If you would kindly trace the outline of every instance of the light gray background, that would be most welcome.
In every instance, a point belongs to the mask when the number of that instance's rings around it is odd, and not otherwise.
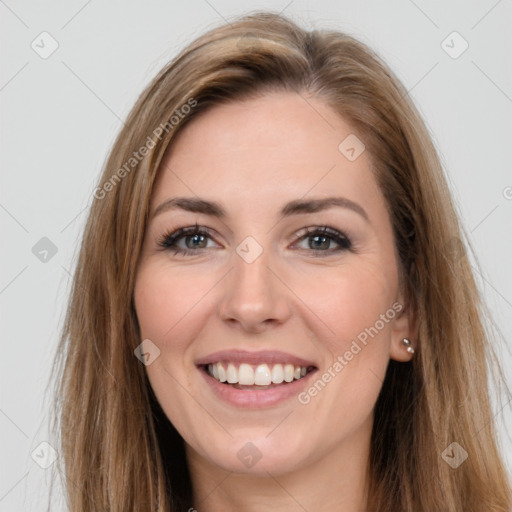
[[[47,432],[47,402],[42,401],[59,332],[78,243],[99,173],[115,136],[137,96],[152,77],[176,52],[198,35],[234,15],[262,7],[282,11],[304,25],[340,29],[358,37],[380,53],[404,83],[422,112],[441,154],[463,220],[481,266],[479,281],[501,333],[497,348],[507,374],[512,374],[512,358],[508,344],[512,336],[512,285],[511,256],[512,180],[510,151],[512,128],[512,70],[510,64],[512,8],[511,0],[429,2],[420,0],[366,1],[277,1],[191,0],[187,2],[153,1],[48,1],[43,3],[0,0],[2,65],[0,80],[2,185],[0,199],[0,220],[2,231],[2,257],[0,288],[3,339],[1,364],[0,419],[1,438],[0,503],[1,511],[44,510],[50,469],[44,470],[30,457],[34,449],[48,463],[51,450],[40,443],[49,439]],[[505,434],[512,424],[511,405],[495,401],[494,408],[502,439],[502,447],[509,469],[512,465],[512,442]],[[440,45],[455,30],[469,43],[469,48],[455,60]],[[59,48],[45,60],[30,45],[45,30],[58,42]],[[32,246],[47,236],[59,249],[45,264],[32,253]],[[448,39],[453,52],[461,48],[460,41]]]

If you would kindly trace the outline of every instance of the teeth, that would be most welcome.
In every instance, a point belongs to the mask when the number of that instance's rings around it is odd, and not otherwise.
[[[238,383],[242,385],[255,385],[255,377],[253,368],[247,364],[241,364],[239,368]]]
[[[294,378],[294,366],[290,364],[286,364],[284,367],[284,378],[285,382],[292,382]]]
[[[283,367],[281,364],[277,364],[273,366],[272,370],[271,379],[273,383],[277,384],[281,384],[284,380],[284,372]]]
[[[269,368],[265,363],[261,365],[257,366],[254,376],[254,383],[257,385],[263,385],[263,386],[271,384],[271,374]]]
[[[284,382],[288,383],[303,378],[308,372],[308,367],[295,366],[292,364],[276,364],[272,365],[262,364],[255,366],[245,363],[241,363],[238,368],[234,363],[227,363],[226,368],[224,363],[218,362],[207,366],[208,373],[220,382],[226,382],[231,384],[267,386],[273,384],[280,384]]]
[[[217,367],[218,376],[218,380],[221,382],[226,382],[227,380],[226,372],[223,366],[218,364],[214,365],[212,365]]]
[[[226,376],[227,374],[227,382],[232,384],[234,383],[238,383],[238,373],[236,367],[231,363],[229,363],[227,369]]]

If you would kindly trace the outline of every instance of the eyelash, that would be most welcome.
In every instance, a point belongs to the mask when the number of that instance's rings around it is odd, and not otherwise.
[[[319,251],[313,251],[319,254],[314,257],[323,257],[322,253],[326,253],[326,255],[331,255],[338,252],[352,249],[352,243],[348,236],[341,232],[328,226],[316,227],[308,228],[294,238],[294,243],[310,238],[314,235],[333,240],[339,247],[333,250]],[[188,255],[196,254],[200,251],[191,249],[184,249],[176,246],[176,242],[183,238],[198,235],[203,235],[210,238],[210,234],[208,229],[200,227],[196,224],[195,226],[186,227],[178,229],[173,232],[168,232],[159,238],[158,243],[160,249],[164,251],[169,250],[175,254]],[[208,248],[199,248],[205,250]]]

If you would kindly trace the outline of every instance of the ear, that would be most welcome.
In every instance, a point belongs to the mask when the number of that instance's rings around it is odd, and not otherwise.
[[[400,295],[397,300],[393,305],[393,309],[397,312],[393,322],[393,327],[391,333],[390,358],[396,361],[402,362],[406,362],[411,360],[414,355],[407,351],[407,347],[403,343],[404,338],[409,339],[413,348],[417,349],[416,338],[417,340],[415,325],[415,318],[412,312],[412,308],[404,301],[403,295]]]

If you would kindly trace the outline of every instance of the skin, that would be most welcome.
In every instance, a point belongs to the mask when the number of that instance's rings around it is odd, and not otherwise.
[[[192,506],[202,511],[319,510],[365,511],[367,465],[374,408],[390,358],[403,362],[412,358],[400,341],[410,335],[411,320],[399,289],[397,258],[390,221],[383,196],[372,174],[368,150],[351,163],[337,147],[354,130],[321,100],[286,92],[272,92],[255,99],[212,107],[180,131],[163,163],[152,196],[151,211],[170,197],[183,196],[219,201],[229,213],[226,220],[177,209],[161,213],[149,221],[137,275],[134,300],[143,339],[151,339],[161,353],[146,369],[151,385],[166,415],[185,439],[194,493]],[[194,360],[223,349],[281,350],[315,362],[320,375],[350,348],[352,341],[397,302],[404,306],[320,392],[304,405],[295,396],[274,406],[257,410],[240,409],[217,399],[194,364]],[[336,195],[352,200],[364,208],[369,220],[349,209],[339,207],[280,219],[278,213],[288,200],[320,198]],[[168,250],[159,250],[158,240],[168,232],[197,224],[211,229],[211,236],[197,249],[193,241],[182,238],[178,245],[197,252],[191,255],[177,255]],[[326,249],[316,248],[311,237],[294,240],[305,228],[327,226],[348,234],[353,248],[335,252],[338,245],[332,238]],[[249,265],[235,249],[249,235],[261,245],[263,253]],[[241,463],[236,453],[250,441],[259,449],[262,458],[250,469]]]

